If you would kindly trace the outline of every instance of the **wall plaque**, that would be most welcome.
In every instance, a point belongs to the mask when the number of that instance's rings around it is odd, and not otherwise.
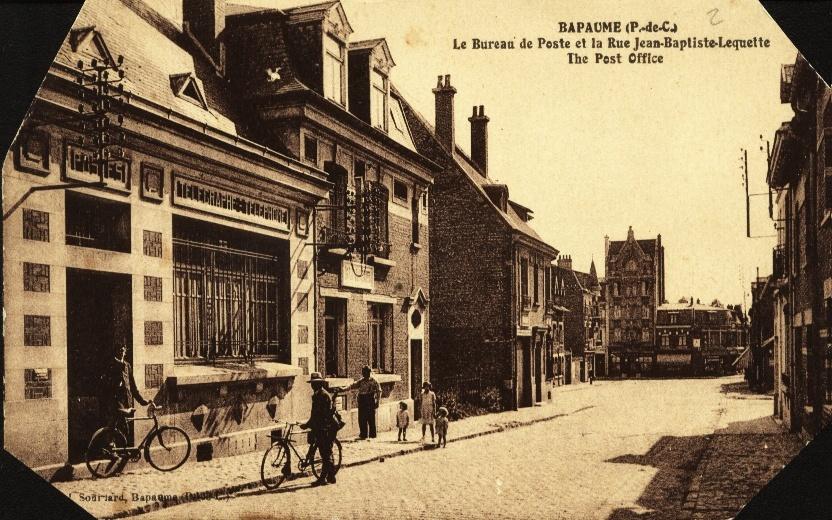
[[[49,135],[45,132],[37,130],[28,130],[21,132],[14,147],[14,154],[15,168],[21,171],[38,175],[45,176],[49,174]]]
[[[163,200],[164,188],[164,172],[163,168],[142,162],[141,169],[141,194],[142,198],[156,202],[160,202]]]

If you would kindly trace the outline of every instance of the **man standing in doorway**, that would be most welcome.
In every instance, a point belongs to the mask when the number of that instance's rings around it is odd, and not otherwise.
[[[129,433],[126,418],[134,412],[134,399],[142,405],[154,404],[152,400],[148,401],[143,398],[138,390],[134,377],[131,364],[126,360],[127,346],[122,343],[115,348],[115,356],[105,377],[103,389],[105,393],[104,402],[108,402],[107,413],[111,423],[127,437]]]
[[[360,439],[376,438],[376,409],[378,408],[381,391],[378,381],[373,377],[371,368],[366,364],[362,369],[362,379],[350,386],[350,389],[358,389],[358,418],[360,433]]]

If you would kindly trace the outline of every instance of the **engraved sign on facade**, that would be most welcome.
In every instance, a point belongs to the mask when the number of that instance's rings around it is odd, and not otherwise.
[[[64,174],[66,178],[86,182],[100,182],[99,166],[94,159],[91,151],[72,144],[67,143],[65,147],[65,155]],[[130,191],[131,186],[130,177],[130,160],[111,160],[103,164],[103,178],[108,187],[124,191]]]
[[[288,208],[269,202],[257,199],[179,176],[173,176],[173,201],[175,205],[192,208],[267,227],[286,231],[290,230],[290,212]]]

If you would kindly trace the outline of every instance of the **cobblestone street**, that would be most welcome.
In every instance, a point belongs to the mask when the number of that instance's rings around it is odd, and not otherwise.
[[[342,469],[337,485],[311,489],[309,477],[290,482],[273,493],[256,486],[219,499],[204,500],[151,512],[147,518],[229,518],[233,517],[350,518],[398,517],[405,518],[595,518],[604,519],[657,518],[730,519],[801,447],[796,437],[783,433],[770,418],[771,399],[748,392],[739,376],[719,379],[602,381],[592,386],[567,387],[556,394],[554,404],[518,412],[517,423],[550,418],[533,424],[450,443],[446,449],[428,450]],[[345,463],[401,449],[388,433],[375,441],[344,444]],[[482,431],[485,424],[511,425],[510,413],[451,424],[451,438]],[[256,475],[256,463],[239,458],[214,462],[229,471]],[[212,477],[207,467],[198,473],[191,466],[188,475]],[[410,439],[419,438],[413,430]]]

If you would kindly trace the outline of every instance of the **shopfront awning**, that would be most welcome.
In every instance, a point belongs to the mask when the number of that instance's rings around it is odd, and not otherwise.
[[[691,363],[691,354],[687,353],[658,353],[657,356],[657,363],[663,365],[687,365]]]
[[[751,348],[747,347],[737,358],[734,362],[733,366],[743,369],[748,368],[751,358]]]

